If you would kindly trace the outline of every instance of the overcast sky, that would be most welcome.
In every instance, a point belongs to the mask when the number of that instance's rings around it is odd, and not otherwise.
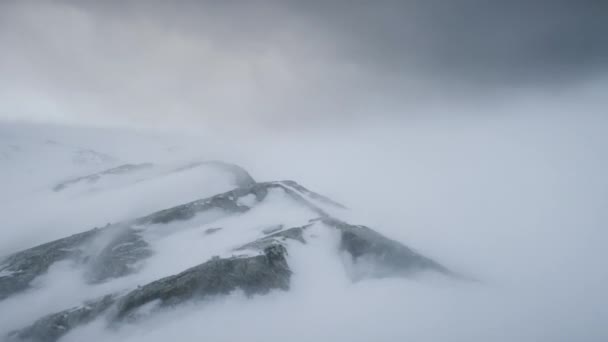
[[[538,0],[484,1],[480,0],[344,1],[19,1],[4,0],[0,7],[0,119],[130,125],[204,125],[222,122],[277,124],[371,115],[412,115],[412,110],[404,110],[404,104],[420,108],[439,99],[502,94],[515,89],[569,87],[603,77],[608,67],[608,2],[599,0]]]
[[[336,278],[343,272],[314,250],[301,259],[321,274],[294,267],[294,290],[285,295],[219,302],[200,312],[189,308],[122,329],[106,329],[99,320],[72,337],[72,341],[194,340],[203,336],[232,342],[245,332],[248,340],[318,340],[334,335],[333,341],[405,340],[422,341],[607,341],[608,169],[608,0],[344,0],[258,1],[0,0],[0,198],[10,202],[0,206],[0,244],[15,249],[122,219],[109,217],[182,195],[199,194],[199,183],[179,174],[166,183],[137,182],[134,187],[117,185],[73,197],[46,191],[59,182],[106,168],[100,164],[82,165],[72,162],[81,152],[113,156],[112,164],[151,162],[169,167],[177,160],[222,160],[243,166],[258,181],[293,179],[352,208],[354,224],[364,223],[462,273],[474,275],[481,283],[438,284],[431,280],[400,282],[388,279],[352,284]],[[0,331],[27,316],[43,303],[63,307],[63,295],[88,297],[88,287],[74,280],[77,274],[59,267],[39,283],[47,289],[0,303]],[[12,120],[93,125],[91,129],[3,123]],[[161,134],[133,134],[133,127],[161,128]],[[169,244],[183,247],[180,236]],[[190,129],[203,138],[191,140]],[[125,126],[100,130],[99,125]]]

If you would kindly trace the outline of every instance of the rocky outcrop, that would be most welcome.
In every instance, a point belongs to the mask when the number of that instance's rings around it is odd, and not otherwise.
[[[88,231],[47,243],[38,246],[9,256],[0,262],[0,301],[11,295],[22,291],[28,289],[32,280],[46,272],[53,263],[70,258],[74,258],[82,255],[82,251],[79,247],[92,239],[100,233],[102,229],[93,229]]]
[[[228,215],[246,212],[258,203],[263,201],[271,189],[281,189],[296,202],[311,210],[325,224],[340,230],[342,238],[342,248],[353,256],[354,260],[371,262],[377,265],[376,276],[400,273],[407,274],[420,269],[431,269],[444,273],[448,272],[441,265],[398,243],[383,236],[367,227],[351,225],[333,218],[317,205],[307,199],[307,195],[319,201],[336,206],[341,205],[312,192],[292,181],[258,183],[245,187],[239,188],[205,199],[195,201],[164,210],[130,221],[94,229],[11,255],[0,264],[0,299],[28,288],[29,283],[36,277],[45,273],[53,262],[72,258],[87,268],[88,281],[95,283],[129,274],[137,269],[137,263],[152,255],[148,245],[135,228],[155,224],[167,224],[172,222],[189,220],[202,213],[217,209]],[[305,242],[301,232],[308,227],[304,226],[275,232],[263,238],[243,246],[237,249],[263,249],[279,239],[289,238]],[[243,203],[242,199],[248,196],[254,196],[254,203]]]
[[[307,209],[311,216],[307,224],[290,228],[279,222],[256,228],[256,238],[245,244],[227,247],[226,253],[234,252],[235,256],[224,258],[215,257],[185,271],[152,282],[123,293],[114,293],[85,303],[81,306],[43,317],[30,326],[12,333],[10,338],[16,341],[54,342],[73,328],[103,316],[112,324],[137,319],[143,310],[175,305],[192,300],[199,300],[240,290],[249,295],[263,294],[273,290],[288,290],[291,273],[286,256],[291,240],[306,245],[310,229],[329,229],[337,231],[340,241],[338,248],[347,259],[345,264],[354,281],[370,277],[409,276],[420,271],[431,271],[450,276],[455,275],[444,266],[396,241],[390,239],[368,227],[347,223],[332,216],[325,210],[344,208],[340,204],[313,192],[292,181],[252,183],[243,174],[243,186],[227,192],[160,211],[135,219],[91,230],[13,254],[0,263],[0,299],[27,289],[34,278],[43,274],[57,261],[70,259],[86,269],[87,281],[97,283],[136,272],[140,263],[153,254],[142,233],[171,223],[190,220],[205,212],[216,211],[225,216],[237,218],[266,200],[271,191],[280,190],[298,205]],[[217,224],[200,232],[211,239],[228,229]]]
[[[202,212],[219,209],[229,214],[247,211],[251,208],[238,202],[239,198],[253,193],[258,201],[262,201],[267,193],[269,184],[262,183],[244,188],[238,188],[229,192],[157,212],[141,218],[97,228],[25,250],[0,259],[0,300],[29,288],[31,281],[47,272],[51,265],[59,261],[70,259],[87,268],[87,277],[90,282],[96,283],[112,278],[126,275],[137,269],[136,264],[151,255],[146,242],[133,227],[151,224],[166,224],[174,221],[187,220]]]
[[[235,251],[252,250],[262,250],[278,243],[282,245],[288,239],[298,241],[302,243],[306,243],[306,242],[303,236],[303,231],[312,225],[305,225],[307,226],[289,228],[266,236],[257,240],[253,241],[235,249]]]
[[[4,299],[11,295],[27,290],[34,279],[46,273],[52,264],[64,260],[73,260],[76,265],[85,269],[88,283],[99,283],[111,278],[127,275],[133,272],[137,263],[151,255],[148,245],[137,231],[120,224],[93,229],[16,253],[5,258],[0,265],[0,300]]]
[[[124,164],[95,173],[82,176],[66,180],[57,184],[53,187],[53,191],[59,192],[78,184],[90,184],[98,182],[101,179],[108,176],[129,174],[156,167],[156,165],[151,163],[141,163],[137,164]],[[248,172],[241,167],[237,165],[219,161],[201,161],[187,164],[173,169],[167,172],[161,173],[162,175],[181,172],[193,169],[198,167],[205,166],[221,170],[232,176],[234,184],[238,187],[245,187],[253,185],[255,181]]]
[[[118,295],[108,295],[99,299],[85,302],[82,306],[76,307],[46,316],[38,320],[30,326],[24,328],[20,330],[9,333],[7,337],[10,342],[14,341],[35,342],[52,342],[56,341],[75,327],[89,323],[101,315],[115,303]]]
[[[85,265],[87,281],[91,283],[99,283],[111,278],[116,278],[130,274],[137,270],[138,263],[152,255],[151,251],[148,244],[143,238],[139,232],[129,227],[123,227],[119,225],[108,229],[104,233],[105,237],[100,237],[95,241],[91,241],[92,244],[97,244],[97,246],[85,246],[85,250],[94,251],[94,255],[89,252],[80,262]]]
[[[96,173],[64,181],[58,184],[53,187],[53,191],[58,192],[64,190],[69,187],[81,183],[94,183],[103,177],[109,175],[125,174],[153,167],[153,164],[149,163],[143,163],[141,164],[125,164],[115,167]]]
[[[453,274],[446,267],[398,242],[388,238],[368,227],[359,225],[352,225],[333,218],[321,218],[321,222],[340,231],[341,237],[340,248],[351,255],[355,264],[359,263],[363,263],[367,266],[362,274],[355,275],[356,278],[366,277],[408,276],[420,271],[434,271],[448,275]]]
[[[172,306],[190,300],[202,300],[212,296],[225,295],[239,289],[249,296],[267,293],[272,290],[288,290],[291,273],[286,260],[286,250],[284,246],[276,244],[265,248],[261,255],[243,258],[235,257],[222,259],[216,258],[172,276],[161,279],[140,287],[126,294],[112,294],[93,301],[86,302],[81,306],[43,317],[30,326],[13,332],[8,336],[11,341],[46,342],[54,342],[74,328],[87,323],[105,314],[107,319],[111,323],[137,319],[137,310],[153,302],[157,307]]]
[[[285,180],[280,183],[286,186],[290,187],[304,195],[312,199],[322,203],[342,209],[346,209],[347,208],[343,205],[325,196],[321,195],[306,188],[302,186],[296,182],[291,180]]]
[[[287,264],[285,246],[275,244],[265,248],[262,255],[250,257],[215,258],[198,266],[194,267],[176,275],[164,278],[139,288],[131,292],[119,301],[117,308],[116,318],[120,319],[146,304],[156,300],[160,306],[175,305],[194,298],[201,299],[209,296],[227,294],[237,289],[241,290],[247,295],[264,294],[273,289],[288,290],[291,272]]]
[[[269,182],[255,183],[246,187],[237,188],[233,190],[208,198],[194,201],[157,212],[152,214],[132,221],[134,225],[159,224],[165,224],[174,221],[179,221],[188,220],[201,213],[214,209],[219,209],[229,213],[242,213],[251,209],[251,205],[242,203],[240,200],[247,196],[254,195],[256,203],[261,202],[265,199],[270,189],[281,189],[295,201],[300,204],[308,208],[319,216],[328,217],[329,215],[319,207],[309,201],[286,184],[294,181],[284,181],[282,182]]]
[[[312,219],[310,224],[299,227],[288,228],[268,235],[239,247],[234,251],[253,250],[261,250],[271,245],[279,243],[284,245],[289,240],[297,241],[301,243],[307,243],[303,233],[315,224],[320,223],[332,229],[338,230],[340,234],[340,249],[350,255],[354,264],[366,264],[364,271],[354,275],[355,278],[408,276],[421,271],[433,271],[448,275],[455,275],[445,267],[431,259],[394,240],[388,238],[368,227],[360,225],[352,225],[331,217],[322,217],[316,219]]]

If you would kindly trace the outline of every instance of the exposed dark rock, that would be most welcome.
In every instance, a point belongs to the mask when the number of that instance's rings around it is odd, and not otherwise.
[[[271,234],[280,230],[284,228],[285,227],[281,224],[277,225],[274,225],[267,227],[262,230],[262,233],[267,234]]]
[[[110,241],[102,248],[100,252],[86,260],[87,268],[87,280],[92,283],[98,283],[111,278],[115,278],[127,275],[135,271],[138,262],[149,257],[152,253],[147,242],[141,236],[138,232],[130,228],[117,227],[118,232],[106,232],[112,235]]]
[[[354,263],[362,262],[370,264],[372,267],[367,270],[365,276],[382,277],[400,275],[407,276],[419,271],[424,271],[428,270],[450,275],[452,274],[448,269],[431,259],[426,257],[398,242],[388,238],[373,230],[367,227],[358,225],[352,225],[333,218],[322,218],[321,220],[324,224],[338,229],[341,233],[341,241],[340,248],[352,255]]]
[[[29,288],[32,280],[46,273],[52,264],[59,261],[71,259],[87,269],[87,280],[92,283],[102,282],[110,278],[123,276],[133,272],[135,264],[151,255],[148,245],[135,230],[119,225],[110,225],[103,228],[97,228],[22,251],[11,255],[4,259],[0,265],[0,272],[5,275],[0,276],[0,300]],[[102,241],[99,252],[91,254],[91,250],[96,250],[92,246],[98,245]]]
[[[187,270],[179,274],[161,279],[132,291],[118,302],[116,318],[119,319],[140,307],[153,301],[160,301],[159,306],[175,305],[193,298],[201,299],[209,296],[227,294],[237,289],[243,290],[246,295],[264,294],[273,289],[288,290],[291,272],[285,259],[286,249],[280,245],[273,245],[264,249],[264,254],[252,257],[244,258],[235,257],[226,259],[215,258],[205,263]]]
[[[141,164],[125,164],[112,168],[93,174],[88,175],[76,178],[62,182],[56,185],[53,189],[56,192],[61,191],[72,185],[85,182],[88,183],[93,183],[97,181],[104,176],[109,175],[123,174],[128,173],[139,170],[149,168],[154,165],[150,163],[143,163]]]
[[[283,242],[287,239],[290,239],[298,241],[302,243],[306,243],[306,242],[303,236],[303,231],[311,225],[306,225],[306,226],[290,228],[267,236],[246,244],[234,250],[236,251],[247,250],[264,250],[264,249],[277,244],[277,242]]]
[[[80,260],[86,265],[90,265],[88,274],[90,282],[100,282],[112,277],[123,276],[133,271],[133,265],[149,256],[150,252],[146,243],[137,232],[130,228],[133,225],[141,225],[163,223],[167,223],[178,220],[187,220],[193,218],[196,214],[213,209],[220,209],[230,213],[245,212],[251,208],[238,203],[238,199],[253,193],[258,201],[262,201],[266,196],[270,187],[281,187],[273,183],[258,183],[251,186],[237,189],[205,199],[199,200],[157,212],[147,216],[127,222],[107,226],[103,228],[96,228],[91,230],[16,253],[5,258],[0,264],[0,300],[20,291],[26,290],[33,279],[45,273],[53,263],[70,258]],[[91,243],[93,238],[112,236],[96,255],[88,256],[83,254],[81,248],[86,243]]]
[[[281,182],[268,182],[256,183],[207,198],[194,201],[157,212],[152,214],[132,221],[136,225],[166,223],[183,220],[188,220],[200,213],[214,209],[220,209],[230,213],[235,213],[248,211],[250,207],[246,205],[239,203],[239,199],[252,194],[256,197],[257,202],[263,201],[266,197],[270,189],[281,189],[295,201],[300,204],[308,208],[319,216],[324,217],[330,217],[326,212],[306,199],[292,188],[298,187],[310,192],[293,181],[283,181]]]
[[[164,224],[174,221],[188,220],[200,213],[214,209],[220,209],[229,213],[236,213],[249,211],[250,207],[246,205],[239,203],[239,199],[249,195],[255,195],[257,203],[263,201],[266,197],[269,190],[274,188],[283,190],[295,200],[321,215],[327,215],[323,211],[312,204],[294,191],[282,185],[281,182],[265,182],[263,183],[256,183],[252,185],[235,189],[212,197],[198,200],[157,212],[147,216],[135,220],[132,222],[138,225],[163,223]]]
[[[126,275],[136,270],[135,266],[151,254],[147,244],[136,230],[130,227],[152,224],[164,224],[181,220],[188,220],[205,211],[219,209],[228,213],[241,213],[250,210],[250,206],[240,203],[240,199],[249,195],[254,195],[257,203],[263,201],[271,189],[281,189],[295,201],[305,206],[318,215],[323,222],[340,230],[342,235],[342,248],[350,253],[356,262],[360,259],[377,264],[378,275],[404,274],[423,269],[432,269],[444,273],[448,273],[444,267],[395,241],[389,239],[366,227],[351,225],[332,218],[324,211],[303,197],[302,193],[319,199],[323,197],[310,191],[292,181],[259,183],[239,188],[205,199],[195,201],[168,209],[134,220],[78,234],[11,255],[0,264],[0,299],[28,288],[31,281],[36,277],[45,273],[54,262],[70,258],[80,260],[88,269],[88,280],[94,283]],[[304,242],[301,226],[274,233],[267,231],[272,234],[236,249],[262,249],[271,245],[275,242],[289,238]],[[94,255],[84,255],[81,250],[83,245],[103,236],[111,236]]]
[[[223,228],[219,227],[216,227],[218,228],[209,228],[205,230],[205,235],[210,235],[215,233],[221,230]]]
[[[46,342],[52,342],[56,341],[72,329],[78,326],[83,325],[92,321],[103,313],[115,303],[118,295],[108,295],[99,299],[86,302],[81,306],[76,307],[46,316],[38,320],[32,325],[17,331],[10,333],[8,337],[9,341]]]
[[[139,164],[125,164],[105,170],[100,172],[79,177],[62,182],[54,186],[53,189],[56,192],[61,191],[75,184],[82,183],[94,183],[103,177],[109,175],[125,174],[153,167],[155,165],[151,163],[141,163]],[[224,171],[232,175],[234,179],[234,184],[239,187],[246,187],[255,184],[255,181],[247,171],[236,165],[219,161],[202,161],[188,164],[177,168],[170,172],[180,172],[192,169],[201,166],[210,166]]]
[[[346,209],[345,206],[325,196],[321,195],[306,188],[302,186],[296,182],[291,180],[287,180],[280,182],[308,196],[313,199],[318,201],[322,203],[337,207],[342,209]]]
[[[265,199],[271,190],[280,189],[295,202],[309,209],[315,218],[307,225],[285,229],[281,224],[270,226],[262,231],[265,236],[234,249],[261,252],[261,255],[224,258],[214,257],[206,262],[177,274],[157,280],[126,293],[109,295],[86,303],[81,306],[43,317],[30,326],[11,334],[11,338],[18,341],[53,342],[75,327],[89,322],[102,316],[113,322],[136,319],[146,305],[157,307],[177,305],[188,300],[198,300],[239,290],[248,295],[264,294],[274,289],[288,290],[291,272],[286,261],[286,241],[290,239],[305,243],[304,231],[318,222],[338,231],[341,237],[340,248],[351,259],[356,271],[353,278],[357,280],[366,277],[408,276],[418,271],[429,270],[449,275],[455,275],[445,267],[396,241],[390,239],[365,226],[352,225],[334,218],[318,206],[322,203],[338,207],[342,206],[291,181],[256,183],[244,176],[243,186],[227,192],[164,210],[136,219],[91,230],[29,249],[9,256],[0,263],[0,299],[28,288],[34,278],[45,273],[54,262],[71,258],[87,268],[88,281],[96,283],[133,273],[140,262],[150,256],[151,252],[139,229],[155,229],[150,224],[163,224],[191,219],[209,210],[222,210],[226,215],[244,213]],[[206,229],[205,234],[216,233],[221,227]],[[255,201],[243,200],[246,196],[255,196]]]
[[[0,276],[0,301],[11,295],[28,289],[32,280],[48,271],[49,267],[55,262],[73,257],[80,256],[82,253],[79,247],[89,241],[100,233],[102,229],[94,229],[47,243],[10,255],[0,262],[0,271],[3,276]]]
[[[122,174],[127,173],[138,170],[150,168],[154,166],[154,164],[150,163],[142,163],[138,164],[124,164],[104,171],[99,173],[100,174],[104,175],[117,174]]]
[[[172,276],[155,281],[123,295],[118,294],[108,295],[100,299],[88,302],[81,306],[43,317],[30,326],[11,333],[8,337],[13,341],[44,342],[54,342],[74,328],[87,323],[105,314],[110,322],[119,322],[128,317],[133,318],[138,309],[149,303],[156,302],[160,307],[176,305],[188,300],[199,300],[218,295],[224,295],[236,290],[241,290],[248,296],[267,293],[272,290],[289,290],[291,272],[286,261],[287,252],[284,246],[276,244],[265,248],[262,255],[243,258],[236,257],[224,259],[216,258]]]
[[[330,215],[322,209],[305,198],[302,194],[295,190],[298,187],[300,187],[311,193],[313,193],[302,187],[294,181],[288,180],[284,180],[286,181],[263,183],[257,183],[265,185],[270,188],[278,188],[282,189],[295,201],[305,207],[306,207],[317,214],[317,216],[324,217],[329,217]]]
[[[209,198],[210,199],[199,200],[186,204],[163,210],[135,220],[134,223],[138,225],[155,224],[166,224],[175,221],[183,221],[191,219],[198,214],[207,211],[215,209],[220,209],[229,213],[245,212],[250,209],[247,207],[238,205],[238,204],[234,199],[219,195]]]

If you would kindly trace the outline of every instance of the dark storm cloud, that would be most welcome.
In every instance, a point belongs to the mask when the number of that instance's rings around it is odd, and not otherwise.
[[[49,118],[53,120],[104,121],[108,116],[128,124],[141,121],[142,117],[170,117],[183,122],[202,117],[206,120],[271,121],[293,117],[341,117],[379,107],[388,108],[400,100],[419,101],[433,93],[454,95],[452,87],[469,89],[521,85],[561,85],[601,75],[608,66],[608,1],[543,0],[485,1],[480,0],[340,1],[12,1],[0,3],[0,71],[3,76],[0,82],[0,116]]]
[[[298,11],[307,13],[315,24],[325,25],[328,31],[343,48],[342,55],[373,65],[397,71],[417,65],[437,74],[456,77],[487,78],[497,81],[540,80],[558,77],[576,77],[608,67],[608,1],[549,0],[515,1],[461,0],[452,1],[431,0],[404,1],[300,2],[293,6]]]
[[[282,34],[293,34],[293,39],[305,42],[313,36],[335,47],[334,53],[344,60],[395,71],[409,69],[413,66],[427,68],[429,72],[464,78],[468,72],[483,77],[512,77],[514,72],[529,79],[533,76],[570,76],[606,68],[608,64],[608,2],[599,0],[511,0],[473,0],[343,1],[244,1],[204,2],[191,1],[173,2],[105,2],[89,5],[92,10],[99,10],[127,20],[145,17],[169,28],[176,27],[194,32],[210,32],[220,36],[228,43],[249,46],[256,43],[273,43],[273,39]]]

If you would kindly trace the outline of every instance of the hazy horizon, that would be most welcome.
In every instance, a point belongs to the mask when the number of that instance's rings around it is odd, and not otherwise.
[[[63,341],[232,341],[236,340],[343,341],[605,341],[608,337],[608,297],[603,290],[608,279],[607,226],[608,180],[608,2],[594,1],[347,1],[32,1],[0,2],[0,218],[0,256],[95,227],[136,217],[231,189],[235,185],[216,173],[172,175],[167,171],[200,160],[220,160],[242,166],[257,181],[294,180],[345,205],[352,224],[365,224],[479,282],[457,282],[428,275],[404,279],[390,278],[352,282],[335,252],[336,237],[328,235],[306,245],[291,245],[289,261],[294,270],[291,291],[247,298],[239,292],[205,303],[167,309],[138,323],[108,328],[101,318],[64,336]],[[50,313],[141,278],[96,285],[84,284],[79,271],[61,263],[37,280],[36,289],[0,302],[0,333],[32,323],[32,315]],[[59,182],[100,172],[120,164],[155,163],[149,181],[94,186],[66,194],[51,191]],[[167,243],[153,246],[163,262],[152,271],[174,272],[211,253],[178,234]],[[250,220],[298,219],[299,211],[276,199]]]

